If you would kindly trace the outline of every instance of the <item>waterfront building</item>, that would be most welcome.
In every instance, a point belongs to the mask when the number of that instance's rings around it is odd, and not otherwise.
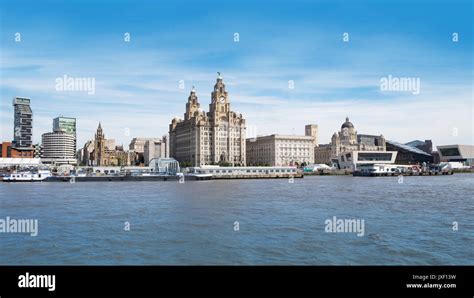
[[[417,148],[429,154],[432,154],[433,150],[433,148],[432,141],[430,140],[420,141],[422,140],[415,140],[404,144],[408,146]]]
[[[188,98],[184,115],[184,120],[177,117],[172,119],[169,129],[169,155],[182,163],[186,163],[193,166],[217,164],[246,165],[246,159],[245,141],[246,131],[245,120],[240,112],[235,112],[231,110],[230,99],[221,75],[219,73],[211,96],[211,102],[209,105],[209,112],[205,112],[201,109],[195,89],[193,87]]]
[[[474,145],[465,145],[455,144],[453,145],[447,145],[437,146],[437,147],[441,162],[461,162],[465,166],[474,166]]]
[[[431,153],[432,147],[428,146],[423,148],[430,151],[426,152],[416,147],[407,144],[411,144],[415,145],[420,143],[411,142],[406,144],[402,144],[397,142],[386,140],[386,147],[387,151],[396,151],[398,152],[395,163],[398,164],[414,164],[433,163],[433,157]]]
[[[53,131],[61,130],[65,132],[74,136],[74,152],[76,152],[77,148],[77,144],[76,137],[77,139],[76,126],[76,118],[59,116],[53,119]]]
[[[14,147],[12,142],[3,142],[1,143],[0,144],[0,157],[5,158],[33,158],[34,156],[34,149],[32,148],[20,148]]]
[[[18,148],[30,148],[32,145],[32,133],[33,113],[30,106],[30,99],[22,97],[13,97],[14,115],[14,129],[13,133],[14,137],[13,143],[13,147]]]
[[[334,133],[331,140],[331,160],[337,161],[340,154],[347,151],[386,151],[386,143],[385,139],[382,135],[378,136],[374,135],[358,134],[353,124],[350,122],[348,117],[346,117],[346,121],[341,125],[341,129],[339,133]]]
[[[433,159],[433,163],[435,164],[439,164],[441,162],[441,158],[439,152],[437,151],[433,151],[432,153]]]
[[[154,139],[148,139],[145,141],[144,148],[143,156],[144,158],[144,165],[148,165],[152,159],[161,157],[166,158],[166,138],[161,139],[157,138],[152,138]]]
[[[101,123],[99,123],[95,136],[94,140],[86,142],[83,149],[83,164],[90,166],[124,166],[130,164],[128,152],[124,151],[123,146],[116,146],[114,139],[107,140],[101,126]]]
[[[331,163],[331,159],[332,145],[330,144],[320,144],[320,145],[314,148],[314,162],[318,164],[323,164],[330,165]]]
[[[42,137],[42,150],[41,161],[46,164],[76,164],[77,160],[75,157],[75,136],[61,129],[56,129],[55,131],[43,134]]]
[[[147,139],[143,138],[133,138],[129,145],[129,158],[131,162],[131,164],[136,165],[144,164],[144,155],[143,157],[144,149],[144,145]]]
[[[137,165],[147,165],[151,159],[161,157],[167,157],[167,145],[166,143],[167,139],[164,135],[163,139],[157,138],[143,138],[141,137],[133,138],[129,145],[129,151],[130,155],[131,163]]]
[[[377,164],[394,164],[397,156],[397,151],[370,151],[348,150],[350,151],[341,152],[338,156],[338,164],[340,169],[355,170],[360,166],[372,165]]]
[[[84,155],[84,148],[80,148],[80,149],[76,151],[76,158],[78,162],[79,165],[83,165]]]
[[[313,146],[315,147],[319,146],[318,139],[318,125],[314,124],[307,124],[309,125],[305,125],[305,135],[313,137]]]
[[[179,163],[176,159],[172,158],[167,158],[161,157],[159,158],[154,158],[149,162],[149,166],[152,170],[153,172],[163,174],[167,174],[172,175],[181,172],[180,168]]]
[[[145,142],[149,139],[145,138],[135,137],[137,138],[133,138],[129,145],[129,151],[133,151],[134,152],[138,155],[138,154],[143,155],[144,151],[144,148]],[[141,162],[143,163],[143,156]]]
[[[78,155],[80,156],[81,164],[84,165],[90,165],[90,156],[92,152],[94,149],[94,140],[88,140],[83,147],[83,148],[78,151]]]
[[[313,163],[314,161],[315,136],[313,135],[300,136],[292,135],[280,135],[275,134],[267,136],[259,136],[255,138],[249,138],[246,142],[246,151],[247,165],[252,166],[289,166]],[[307,129],[305,133],[309,133]]]

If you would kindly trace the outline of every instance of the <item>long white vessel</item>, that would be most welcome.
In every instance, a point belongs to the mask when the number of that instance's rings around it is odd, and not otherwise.
[[[49,177],[51,176],[51,175],[50,171],[44,170],[40,170],[37,172],[25,172],[13,173],[7,176],[3,177],[3,182],[39,182],[43,181]]]

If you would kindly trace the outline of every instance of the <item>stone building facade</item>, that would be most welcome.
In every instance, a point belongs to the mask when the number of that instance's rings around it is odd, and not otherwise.
[[[115,141],[105,139],[105,133],[104,135],[100,122],[93,141],[87,141],[83,149],[83,164],[90,166],[125,166],[130,165],[129,155],[125,150],[124,152],[123,146],[115,146]]]
[[[319,164],[325,164],[330,165],[331,163],[331,144],[320,144],[319,146],[314,148],[314,163]]]
[[[339,155],[343,152],[350,151],[386,151],[386,143],[385,139],[382,135],[378,136],[372,135],[366,135],[358,134],[353,124],[350,122],[348,117],[346,117],[346,121],[341,125],[341,129],[339,133],[334,133],[331,140],[331,160],[337,159]]]
[[[245,165],[246,161],[245,139],[246,133],[245,118],[238,112],[231,111],[229,96],[222,78],[219,73],[211,97],[211,102],[209,105],[209,112],[205,112],[201,109],[196,92],[193,87],[188,98],[184,120],[176,117],[171,121],[169,128],[169,146],[170,156],[181,162],[196,166],[218,164]]]
[[[247,166],[292,166],[296,165],[309,164],[314,162],[314,155],[315,145],[317,145],[317,125],[305,125],[305,136],[289,135],[279,135],[275,134],[267,136],[259,136],[255,138],[248,138],[246,144],[246,150]]]

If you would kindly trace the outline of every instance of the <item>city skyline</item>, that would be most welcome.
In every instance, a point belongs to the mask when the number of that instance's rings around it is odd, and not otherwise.
[[[399,8],[395,2],[373,3],[371,13],[349,3],[341,7],[324,3],[298,2],[288,6],[278,2],[260,15],[227,3],[206,2],[198,4],[186,1],[184,10],[165,3],[150,4],[154,9],[145,10],[140,4],[124,12],[125,2],[117,2],[114,7],[90,2],[73,2],[68,7],[52,1],[42,5],[27,1],[30,5],[5,4],[9,15],[2,15],[1,50],[0,123],[2,140],[11,140],[13,135],[11,99],[16,95],[31,98],[34,116],[33,141],[39,143],[42,134],[50,131],[52,119],[61,115],[77,118],[78,147],[92,138],[99,120],[110,138],[116,139],[117,143],[127,145],[133,137],[159,137],[168,131],[169,120],[182,114],[182,107],[193,84],[202,103],[209,103],[215,72],[221,71],[228,87],[233,109],[245,115],[248,124],[258,135],[281,134],[300,134],[305,123],[319,124],[319,143],[328,143],[344,118],[348,115],[361,131],[373,134],[383,134],[388,139],[404,143],[417,139],[432,139],[435,146],[446,144],[472,144],[472,38],[468,31],[470,19],[466,2],[422,4],[414,2],[411,11]],[[420,78],[421,93],[380,91],[380,80],[389,76]],[[64,76],[96,78],[95,93],[56,91],[55,80]],[[424,18],[422,23],[416,16],[426,10],[438,18]],[[26,20],[18,17],[29,8],[37,14]],[[35,26],[43,17],[52,21],[47,24]],[[270,25],[265,20],[277,18],[282,22]],[[452,42],[453,31],[459,33],[459,42]],[[82,23],[83,14],[90,14],[89,23]],[[343,42],[343,32],[349,33],[349,42]],[[21,42],[15,42],[16,32],[21,33]],[[123,41],[126,32],[130,33],[130,42]],[[136,22],[135,15],[140,15],[146,21]],[[108,22],[102,22],[100,15],[107,15]],[[401,15],[406,17],[406,23],[398,22]],[[387,27],[391,32],[389,36],[382,36]],[[355,16],[344,15],[346,11],[356,12]],[[290,15],[298,10],[298,20]],[[54,2],[55,14],[49,12]],[[304,12],[305,5],[314,8]],[[55,26],[66,22],[68,26]],[[437,31],[439,24],[446,25]],[[264,4],[256,3],[262,10]],[[370,16],[370,20],[360,21]]]

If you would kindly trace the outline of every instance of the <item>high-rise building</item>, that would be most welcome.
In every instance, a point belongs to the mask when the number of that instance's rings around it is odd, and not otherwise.
[[[53,119],[53,131],[60,129],[67,133],[71,134],[75,136],[76,134],[76,118],[66,117],[61,116]]]
[[[21,97],[13,97],[14,115],[14,133],[13,146],[17,148],[30,148],[32,145],[32,120],[33,114],[30,105],[30,99]]]
[[[53,119],[53,131],[61,130],[65,132],[74,136],[74,151],[76,152],[77,148],[76,137],[77,139],[76,132],[76,118],[66,117],[61,116]]]
[[[171,121],[169,132],[169,144],[170,156],[176,159],[180,162],[188,163],[195,166],[217,164],[246,165],[246,160],[245,139],[246,133],[245,120],[242,115],[238,112],[231,111],[229,97],[224,82],[219,72],[214,86],[214,90],[211,94],[211,102],[209,106],[209,112],[204,112],[200,107],[194,86],[188,98],[184,120],[176,117]]]
[[[42,135],[42,153],[41,160],[43,163],[60,164],[76,164],[77,162],[75,154],[75,138],[72,134],[68,133],[63,130],[58,129],[53,132],[46,133]]]

